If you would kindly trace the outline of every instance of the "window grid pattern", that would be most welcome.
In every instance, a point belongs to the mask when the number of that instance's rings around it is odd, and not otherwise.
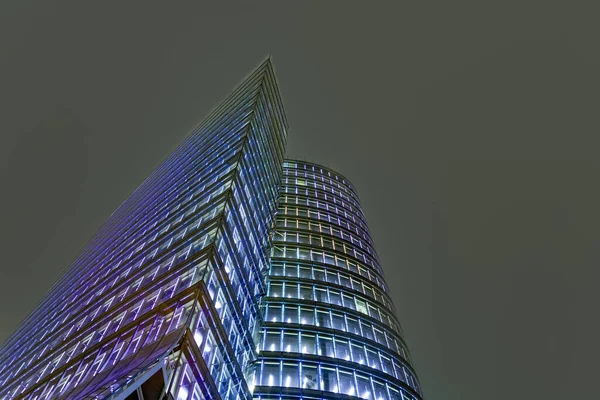
[[[344,177],[324,167],[292,160],[285,162],[276,219],[272,236],[271,260],[267,280],[267,294],[263,301],[264,322],[259,330],[259,359],[255,364],[250,380],[255,399],[314,397],[319,398],[336,398],[341,394],[358,398],[378,400],[420,400],[421,392],[391,299],[355,189]]]
[[[179,304],[198,283],[205,284],[219,323],[213,328],[221,331],[223,354],[216,363],[208,354],[204,362],[209,366],[210,378],[216,382],[222,399],[248,398],[250,394],[243,380],[243,370],[256,356],[256,346],[250,333],[259,319],[258,297],[266,292],[263,274],[268,265],[268,232],[273,224],[284,153],[287,125],[271,64],[268,59],[240,85],[121,205],[91,239],[67,271],[0,350],[0,398],[52,399],[57,398],[94,398],[107,390],[116,390],[112,382],[146,368],[176,344],[184,329],[191,329],[200,312],[190,302],[165,315],[166,304]],[[218,383],[224,379],[236,383],[236,389]]]

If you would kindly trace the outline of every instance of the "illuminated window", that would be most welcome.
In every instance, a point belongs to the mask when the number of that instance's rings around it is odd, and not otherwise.
[[[356,309],[360,312],[369,315],[366,303],[363,301],[359,299],[356,299]]]
[[[364,349],[362,345],[358,345],[358,344],[353,343],[351,344],[352,356],[352,360],[360,364],[365,364],[366,362],[365,358]]]
[[[314,316],[314,310],[309,308],[301,307],[300,310],[300,323],[302,324],[315,325]]]
[[[320,382],[320,390],[338,393],[339,391],[337,376],[337,372],[334,368],[324,367],[322,366],[320,369],[320,373],[321,377]]]
[[[307,300],[311,300],[313,299],[312,286],[309,286],[301,285],[299,291],[299,298],[302,299]]]
[[[301,353],[306,354],[315,354],[316,340],[315,334],[310,333],[306,333],[302,332],[300,337],[301,341],[300,340]]]
[[[274,297],[282,297],[283,295],[283,286],[281,283],[277,283],[271,282],[269,285],[269,296]]]
[[[284,312],[284,321],[287,323],[298,323],[298,310],[297,306],[287,305],[285,305]]]
[[[356,390],[355,385],[354,378],[352,373],[348,371],[348,372],[341,370],[339,372],[339,392],[351,396],[356,396]]]
[[[368,377],[358,374],[356,374],[356,380],[357,384],[358,396],[364,399],[373,399],[371,391],[370,381]]]
[[[263,366],[262,376],[261,383],[262,385],[271,386],[280,386],[280,376],[279,378],[280,372],[279,363],[265,362]]]
[[[281,319],[281,315],[282,307],[279,305],[275,305],[269,304],[268,307],[266,318],[267,321],[274,322],[279,322]]]
[[[298,352],[298,333],[296,332],[284,332],[283,341],[283,348],[282,350],[286,352]]]
[[[311,269],[312,268],[306,267],[300,267],[299,270],[298,277],[307,279],[311,279],[312,278]]]
[[[347,320],[348,332],[350,332],[357,335],[361,335],[360,327],[357,319],[351,317],[347,317],[346,320]]]
[[[343,360],[350,361],[351,359],[349,344],[347,340],[339,339],[335,338],[335,349],[336,357]]]
[[[263,349],[266,351],[279,351],[280,349],[280,331],[267,331],[265,336]]]
[[[282,385],[285,387],[299,387],[299,367],[297,363],[284,362],[282,372]]]
[[[316,325],[321,327],[332,328],[330,318],[330,314],[328,311],[324,311],[318,310],[317,313],[317,321]]]
[[[341,295],[339,291],[329,289],[329,298],[330,304],[341,306],[342,304]]]
[[[309,389],[319,389],[317,384],[318,380],[317,368],[318,367],[304,364],[302,366],[302,388]]]
[[[327,335],[319,334],[318,337],[318,352],[317,354],[322,356],[333,357],[335,356],[334,352],[333,339],[332,337]]]
[[[371,350],[367,350],[368,365],[372,368],[378,369],[379,370],[380,369],[379,354]]]
[[[375,396],[375,400],[388,400],[387,391],[385,385],[382,383],[374,380],[374,385]]]

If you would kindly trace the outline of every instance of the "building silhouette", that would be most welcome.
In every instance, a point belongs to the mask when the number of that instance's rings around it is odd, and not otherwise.
[[[118,208],[91,239],[66,272],[0,349],[0,399],[171,399],[184,400],[213,399],[354,398],[404,400],[422,397],[412,366],[355,191],[346,178],[324,167],[284,158],[288,126],[270,59],[254,70]]]

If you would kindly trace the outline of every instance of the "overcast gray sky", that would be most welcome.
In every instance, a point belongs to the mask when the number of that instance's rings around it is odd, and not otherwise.
[[[328,165],[348,177],[358,189],[427,399],[462,400],[596,398],[600,329],[598,321],[599,202],[600,67],[598,10],[573,2],[538,1],[492,2],[471,1],[305,2],[249,2],[220,5],[203,2],[132,2],[120,3],[5,1],[0,6],[0,247],[2,254],[0,289],[0,343],[7,338],[107,217],[213,107],[268,54],[272,54],[289,121],[289,156]]]

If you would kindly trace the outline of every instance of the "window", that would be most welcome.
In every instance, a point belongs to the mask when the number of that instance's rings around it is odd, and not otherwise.
[[[327,391],[337,393],[339,392],[337,381],[337,374],[335,369],[326,367],[321,367],[321,373],[320,390]]]
[[[352,286],[350,278],[342,274],[340,274],[340,284],[346,287],[351,288],[352,288]]]
[[[352,373],[348,371],[348,372],[341,370],[339,372],[339,392],[346,394],[350,396],[355,396],[356,394],[354,379]]]
[[[316,325],[322,327],[331,328],[330,317],[329,312],[327,311],[322,311],[318,310],[317,313],[317,321]]]
[[[327,292],[326,289],[319,288],[315,288],[315,297],[316,301],[325,303],[329,303],[328,302]]]
[[[311,273],[311,269],[308,267],[299,267],[299,275],[297,275],[301,278],[310,279],[312,278]]]
[[[311,259],[310,255],[310,251],[306,249],[298,249],[298,258],[301,260],[309,260]]]
[[[374,380],[375,398],[375,400],[388,400],[387,393],[385,385],[381,382],[376,381]]]
[[[332,320],[332,326],[336,329],[344,331],[346,331],[346,329],[344,315],[332,312],[331,314]]]
[[[284,314],[284,321],[288,323],[297,323],[298,321],[298,310],[297,306],[295,306],[285,305]]]
[[[341,306],[342,304],[341,295],[339,291],[329,289],[329,295],[330,303],[334,305],[338,305]]]
[[[368,364],[371,367],[376,369],[380,369],[379,354],[371,350],[367,350]]]
[[[336,357],[340,359],[342,359],[348,361],[351,359],[350,354],[350,350],[348,341],[335,338],[335,345]]]
[[[298,276],[297,265],[291,265],[286,263],[285,266],[285,276],[293,277],[297,277]]]
[[[316,366],[312,366],[303,364],[302,367],[302,387],[308,389],[318,389],[317,382],[318,377],[317,370]]]
[[[279,379],[279,363],[274,363],[266,362],[263,366],[263,370],[261,384],[268,386],[280,386]]]
[[[284,362],[283,365],[282,375],[283,381],[283,386],[288,387],[298,387],[298,377],[299,371],[298,364],[296,363]]]
[[[384,372],[388,374],[393,375],[393,368],[391,360],[387,357],[383,355],[381,355],[381,364],[383,372]]]
[[[302,307],[300,310],[300,323],[303,324],[313,325],[315,324],[314,319],[314,313],[313,309],[306,308]]]
[[[268,321],[275,322],[279,322],[281,318],[281,313],[282,309],[281,305],[268,305],[266,320]]]
[[[280,331],[267,331],[265,336],[265,340],[263,348],[266,351],[279,351],[280,349]]]
[[[356,308],[355,304],[354,299],[353,297],[345,294],[343,294],[342,298],[343,296],[344,307],[349,308],[353,310],[357,309]]]
[[[279,276],[283,275],[283,266],[281,265],[272,265],[271,268],[270,274],[274,276]]]
[[[348,331],[352,333],[357,335],[361,335],[360,327],[357,319],[350,317],[346,317],[347,321]]]
[[[399,391],[391,387],[389,388],[390,400],[403,400],[403,397]]]
[[[358,396],[364,399],[372,399],[371,392],[370,382],[368,377],[363,376],[359,374],[356,374],[357,388],[358,392]]]
[[[316,280],[324,281],[325,279],[325,271],[322,269],[318,268],[314,268],[313,271],[315,281]]]
[[[283,351],[288,352],[298,352],[298,332],[284,332],[283,341]]]
[[[305,300],[311,300],[313,299],[312,286],[308,286],[302,285],[300,287],[300,293],[299,298]]]
[[[356,309],[360,312],[368,315],[368,313],[367,306],[365,302],[359,299],[356,299]]]
[[[352,353],[352,357],[353,361],[358,363],[361,364],[365,364],[365,360],[364,349],[362,346],[352,343],[351,345]]]
[[[315,354],[315,347],[316,343],[315,334],[309,333],[303,333],[305,332],[301,333],[301,352],[304,354]]]
[[[283,288],[281,283],[275,283],[271,282],[269,285],[269,296],[276,297],[282,297],[283,293]]]
[[[369,311],[368,314],[372,317],[380,321],[382,321],[382,316],[380,316],[380,314],[377,308],[369,304],[368,307]],[[385,317],[385,314],[382,315]],[[385,319],[384,320],[385,322]]]
[[[337,273],[329,271],[327,271],[327,282],[333,283],[336,284],[338,283],[338,278]]]
[[[319,334],[318,341],[318,355],[330,357],[334,357],[335,356],[334,351],[333,340],[331,336]]]
[[[374,340],[373,329],[371,324],[360,321],[362,329],[363,335],[363,336],[371,340]]]

